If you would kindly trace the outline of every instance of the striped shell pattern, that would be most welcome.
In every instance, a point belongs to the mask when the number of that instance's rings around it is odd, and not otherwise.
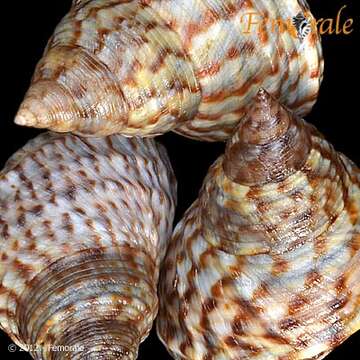
[[[305,0],[78,0],[74,0],[72,8],[57,27],[37,67],[29,90],[15,120],[17,124],[49,129],[59,132],[71,132],[85,136],[100,136],[118,133],[129,136],[153,136],[171,130],[191,138],[210,141],[224,140],[230,137],[235,127],[244,116],[259,87],[263,87],[299,115],[303,116],[310,111],[316,99],[323,74],[322,50],[316,27],[310,26],[314,21]]]
[[[225,153],[211,167],[199,195],[175,229],[162,270],[160,284],[160,313],[157,325],[159,335],[175,359],[210,360],[236,360],[241,359],[276,360],[321,359],[360,328],[360,172],[355,164],[332,147],[315,128],[297,117],[281,105],[264,90],[260,90],[251,109],[227,144]]]
[[[156,290],[160,263],[163,258],[171,234],[175,203],[176,184],[165,149],[150,139],[128,139],[120,135],[97,139],[82,139],[74,135],[44,133],[30,142],[9,159],[0,176],[0,325],[19,346],[29,351],[35,359],[136,359],[139,343],[147,336],[157,313],[158,303]],[[66,351],[52,351],[57,346],[64,346]]]

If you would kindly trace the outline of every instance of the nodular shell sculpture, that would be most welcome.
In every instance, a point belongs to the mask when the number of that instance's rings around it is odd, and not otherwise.
[[[360,172],[354,163],[333,148],[312,126],[297,118],[261,89],[251,110],[228,143],[225,153],[211,167],[198,197],[175,229],[163,267],[160,284],[161,309],[157,325],[160,337],[175,359],[203,360],[244,359],[273,360],[322,359],[332,350],[360,328],[360,188]]]
[[[73,135],[45,133],[32,140],[9,160],[0,176],[0,325],[19,346],[29,351],[35,359],[136,359],[139,343],[147,336],[157,313],[158,303],[156,290],[160,263],[165,253],[167,242],[171,235],[175,196],[175,181],[165,150],[152,140],[130,139],[117,135],[101,139],[81,139]]]
[[[76,0],[68,13],[57,27],[37,67],[30,87],[15,120],[17,124],[63,132],[71,132],[84,136],[101,136],[118,133],[128,136],[154,136],[171,130],[194,139],[213,141],[228,139],[245,113],[260,87],[265,88],[300,116],[307,114],[316,100],[323,73],[323,64],[320,40],[313,19],[305,0],[180,0]]]

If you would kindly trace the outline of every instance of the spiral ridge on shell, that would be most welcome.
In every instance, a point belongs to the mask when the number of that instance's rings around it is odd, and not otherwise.
[[[158,335],[175,359],[292,359],[321,359],[360,328],[360,215],[360,171],[353,162],[333,148],[316,129],[282,106],[264,90],[260,90],[251,109],[228,142],[225,153],[210,168],[198,197],[175,228],[161,273],[160,288],[160,313],[157,324]]]
[[[300,15],[313,25],[315,21],[305,1],[291,0],[148,0],[144,1],[92,0],[88,1],[74,1],[72,8],[56,28],[36,69],[29,89],[15,119],[16,124],[48,129],[59,132],[71,132],[85,136],[102,136],[118,133],[128,136],[155,136],[171,130],[188,137],[208,141],[224,140],[231,137],[233,130],[246,113],[259,88],[263,87],[300,116],[306,115],[315,103],[323,73],[323,62],[320,38],[315,26],[311,26],[305,36],[292,22]]]
[[[151,139],[129,139],[119,135],[102,138],[87,139],[68,134],[45,133],[32,140],[10,158],[0,175],[0,326],[22,349],[29,350],[34,359],[135,359],[141,342],[147,337],[158,309],[157,287],[160,264],[164,256],[171,233],[176,199],[176,182],[165,149]],[[55,351],[61,346],[67,351]]]

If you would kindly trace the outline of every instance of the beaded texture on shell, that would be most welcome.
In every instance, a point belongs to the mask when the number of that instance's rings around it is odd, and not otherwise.
[[[162,270],[160,284],[160,314],[157,324],[159,336],[175,359],[212,360],[246,359],[273,360],[321,359],[360,328],[360,172],[354,163],[333,148],[314,127],[298,119],[261,89],[251,110],[227,145],[225,153],[211,167],[198,197],[175,229]]]
[[[15,120],[17,124],[49,129],[59,132],[72,132],[85,136],[100,136],[119,133],[129,136],[153,136],[172,130],[185,136],[201,140],[214,141],[228,139],[243,116],[260,86],[265,88],[300,116],[307,114],[316,100],[323,73],[323,63],[320,39],[308,6],[304,0],[144,0],[140,1],[100,0],[78,0],[57,27],[36,70],[29,90]],[[249,24],[262,21],[262,25]]]
[[[158,303],[156,290],[160,263],[163,258],[172,230],[175,202],[176,182],[165,149],[150,139],[129,139],[119,135],[98,139],[84,139],[68,134],[44,133],[30,142],[10,158],[0,176],[0,325],[18,345],[29,351],[35,359],[136,359],[139,343],[148,335],[157,312]],[[57,346],[68,346],[67,351],[51,351]]]

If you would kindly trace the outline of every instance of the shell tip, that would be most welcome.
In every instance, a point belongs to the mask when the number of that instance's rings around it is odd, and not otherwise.
[[[304,124],[293,115],[288,109],[283,106],[265,90],[261,88],[256,95],[245,119],[241,121],[238,129],[227,144],[223,166],[226,175],[235,182],[247,185],[259,185],[271,182],[278,182],[283,180],[302,166],[305,161],[310,150],[311,139]]]
[[[269,115],[275,115],[277,114],[272,114],[272,110],[278,110],[281,106],[264,88],[260,88],[258,92],[253,101],[252,108],[251,106],[249,114],[252,119],[252,121],[256,120],[261,121],[262,125],[263,125],[270,121]],[[273,126],[273,121],[271,124],[266,124]]]
[[[263,98],[269,98],[270,100],[271,96],[264,88],[260,87],[258,91],[257,96],[258,99]]]
[[[16,124],[22,126],[34,126],[37,122],[35,115],[31,112],[23,109],[20,109],[16,116],[14,121],[15,123]]]
[[[40,128],[49,128],[55,126],[55,119],[60,117],[71,109],[65,101],[67,99],[59,86],[51,82],[45,81],[31,85],[15,117],[15,122],[17,125]]]

